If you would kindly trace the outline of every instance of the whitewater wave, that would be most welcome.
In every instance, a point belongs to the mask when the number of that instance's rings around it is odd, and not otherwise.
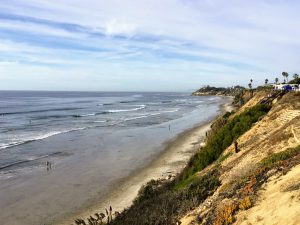
[[[146,108],[146,105],[140,105],[139,107],[130,109],[123,109],[109,110],[105,112],[111,113],[126,112],[136,111],[141,110]]]
[[[149,115],[152,115],[150,116],[160,115],[162,113],[153,113]]]
[[[163,111],[161,112],[165,113],[173,113],[179,111],[179,108],[177,108],[173,110]]]
[[[92,122],[96,123],[104,123],[108,121],[106,120],[99,120],[95,121]]]
[[[45,139],[49,137],[54,136],[60,134],[67,133],[75,131],[82,130],[86,129],[86,127],[81,127],[83,128],[76,128],[68,130],[61,131],[57,131],[49,132],[49,133],[34,137],[35,138],[29,138],[21,140],[14,141],[6,144],[0,144],[0,150],[6,149],[9,148],[20,145],[40,140]]]
[[[98,114],[96,113],[89,113],[89,114],[75,115],[72,116],[74,117],[85,117],[94,116]]]
[[[66,111],[79,110],[83,108],[77,108],[79,107],[75,108],[75,107],[73,108],[54,108],[50,109],[36,110],[27,111],[11,112],[6,112],[1,114],[2,116],[9,115],[25,114],[36,113],[42,113],[46,112],[59,111]]]
[[[124,119],[124,121],[129,121],[138,119],[145,118],[149,117],[151,115],[143,115],[145,116],[140,116],[128,118]]]
[[[135,94],[131,96],[135,98],[140,98],[144,96],[141,94]]]

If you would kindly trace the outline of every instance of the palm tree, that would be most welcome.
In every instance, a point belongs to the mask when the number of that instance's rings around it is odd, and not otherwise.
[[[248,85],[249,89],[252,89],[252,83],[249,83]]]
[[[265,79],[265,85],[267,85],[269,80],[267,79]]]
[[[298,74],[294,74],[293,77],[294,79],[298,79],[299,77],[299,75]]]
[[[250,90],[250,96],[252,99],[253,95],[252,84],[252,82],[250,82],[248,85],[248,86]],[[253,81],[252,78],[250,81],[252,80]]]
[[[286,77],[286,81],[288,82],[288,75],[290,75],[286,72],[282,72],[282,76],[285,77]]]
[[[275,78],[275,83],[277,84],[279,80],[278,78]]]

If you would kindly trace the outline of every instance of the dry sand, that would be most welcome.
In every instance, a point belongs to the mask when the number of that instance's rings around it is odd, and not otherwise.
[[[293,168],[286,175],[279,177],[271,177],[268,181],[259,195],[259,200],[254,207],[246,211],[242,212],[238,214],[237,222],[234,224],[241,225],[259,224],[264,225],[280,225],[285,224],[292,225],[296,225],[300,224],[300,165],[298,165]]]
[[[165,148],[161,155],[144,168],[133,174],[117,186],[112,187],[112,191],[110,193],[103,201],[96,205],[81,212],[69,216],[58,222],[59,225],[69,225],[73,223],[75,218],[86,218],[98,212],[105,212],[105,208],[113,207],[113,211],[118,211],[120,212],[131,205],[141,187],[149,181],[153,179],[168,179],[169,175],[173,176],[179,173],[185,166],[192,155],[198,150],[200,146],[204,144],[205,134],[210,128],[211,122],[194,128],[193,128],[179,135],[165,144]],[[231,104],[232,98],[228,97],[223,105],[221,111],[222,113],[233,110],[234,108]]]

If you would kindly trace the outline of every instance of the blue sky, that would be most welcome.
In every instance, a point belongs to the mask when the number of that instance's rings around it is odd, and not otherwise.
[[[271,81],[276,77],[281,78],[281,71],[287,71],[291,74],[299,73],[300,51],[300,2],[295,0],[255,0],[251,1],[237,0],[111,0],[62,0],[58,1],[48,0],[1,0],[0,9],[0,90],[59,90],[104,91],[191,91],[203,85],[229,86],[237,84],[247,85],[251,77],[256,85],[263,83],[266,77]]]

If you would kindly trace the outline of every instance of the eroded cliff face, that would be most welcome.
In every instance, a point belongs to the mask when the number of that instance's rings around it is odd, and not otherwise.
[[[249,195],[239,195],[230,192],[241,191],[240,183],[244,179],[251,174],[257,175],[265,169],[258,166],[263,159],[275,153],[285,151],[290,148],[295,148],[300,145],[300,93],[287,93],[283,97],[280,95],[272,97],[270,93],[266,92],[258,92],[243,106],[232,117],[255,105],[260,102],[268,100],[273,106],[267,115],[253,126],[250,130],[237,139],[238,146],[240,151],[235,154],[235,149],[233,144],[224,151],[223,155],[228,157],[218,165],[221,172],[221,185],[214,194],[207,199],[198,207],[181,219],[182,224],[228,224],[232,223],[239,224],[300,224],[300,168],[296,159],[286,167],[285,174],[281,173],[279,166],[274,173],[269,171],[263,171],[264,177],[257,185],[259,178],[254,176],[254,180],[246,181],[245,188],[249,187],[249,193],[254,192],[255,200]],[[202,174],[210,170],[215,165],[213,165],[200,172]],[[228,221],[219,219],[228,217]],[[221,214],[218,220],[218,213]],[[285,165],[281,166],[285,169]]]

